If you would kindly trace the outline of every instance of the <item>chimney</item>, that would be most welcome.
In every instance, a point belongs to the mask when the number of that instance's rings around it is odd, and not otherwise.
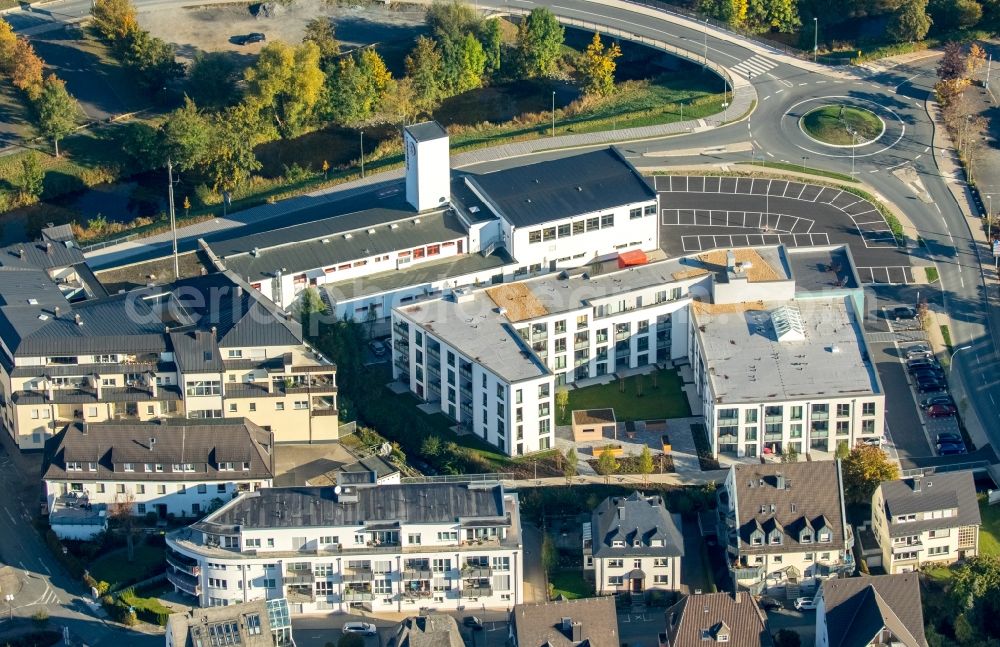
[[[776,485],[777,489],[781,490],[785,490],[785,477],[780,473],[776,475]]]
[[[152,452],[156,443],[156,438],[150,436],[149,441],[149,450]]]
[[[50,255],[51,255],[53,250],[53,246],[51,242],[47,242],[46,245],[46,253]]]
[[[238,297],[242,297],[243,295],[243,287],[239,285],[237,286],[236,287],[236,296]]]
[[[730,272],[736,272],[736,265],[735,252],[731,249],[727,251],[726,256],[727,270]]]
[[[569,632],[572,625],[572,617],[561,617],[561,627],[564,632]]]
[[[25,257],[25,252],[24,248],[19,248],[17,252],[18,257],[22,259]]]
[[[57,319],[60,313],[60,308],[59,306],[55,306],[54,309],[54,317]]]
[[[918,493],[922,491],[922,481],[921,477],[917,476],[912,478],[913,491]]]
[[[583,639],[582,622],[576,621],[572,622],[570,632],[570,638],[573,643],[580,643]]]
[[[77,326],[82,326],[83,324],[81,316],[78,314],[74,314],[74,322],[75,322]]]

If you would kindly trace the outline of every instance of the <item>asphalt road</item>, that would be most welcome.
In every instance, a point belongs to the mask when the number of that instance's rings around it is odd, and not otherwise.
[[[0,449],[0,490],[6,495],[0,498],[0,517],[3,521],[4,531],[0,533],[0,559],[17,571],[22,584],[10,606],[2,605],[3,618],[0,622],[0,642],[7,631],[19,631],[38,610],[45,610],[50,618],[48,627],[59,631],[68,626],[72,639],[94,647],[123,646],[150,647],[163,644],[163,634],[152,636],[103,622],[83,598],[86,593],[82,584],[72,579],[52,555],[31,522],[39,501],[38,456],[19,456],[15,459],[9,455],[10,446],[5,433]]]

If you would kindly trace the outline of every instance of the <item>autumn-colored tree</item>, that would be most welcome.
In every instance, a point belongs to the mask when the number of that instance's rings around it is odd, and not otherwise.
[[[326,84],[324,113],[330,118],[345,125],[361,125],[373,119],[383,107],[385,98],[392,85],[392,76],[380,55],[372,48],[365,48],[355,56],[346,56],[340,59],[336,70],[328,76]]]
[[[606,476],[613,474],[618,471],[619,465],[612,452],[610,447],[606,447],[600,454],[596,468],[596,471],[600,474]]]
[[[35,107],[38,117],[38,127],[42,134],[53,140],[55,156],[60,157],[59,141],[74,129],[80,112],[79,104],[68,92],[63,81],[57,78],[54,74],[50,74],[43,83],[42,89],[35,103]]]
[[[892,462],[881,448],[873,445],[859,445],[852,449],[848,455],[842,462],[842,467],[845,497],[849,503],[868,503],[879,484],[884,481],[889,481],[897,479],[899,475],[898,465]]]
[[[934,87],[937,101],[946,108],[954,104],[963,91],[968,87],[969,83],[968,79],[962,78],[955,78],[951,79],[943,79],[937,82]]]
[[[970,74],[974,74],[986,63],[987,55],[984,49],[978,43],[973,43],[970,47],[967,59],[967,66]]]
[[[133,32],[139,30],[135,7],[131,0],[94,0],[91,8],[92,24],[104,40],[112,44],[122,41]]]
[[[610,95],[614,89],[614,76],[616,69],[616,59],[620,57],[622,53],[618,43],[613,43],[607,47],[602,43],[599,34],[595,32],[592,40],[581,57],[579,66],[584,80],[584,89],[587,94],[601,96]]]
[[[747,20],[748,8],[748,0],[699,0],[697,5],[699,11],[737,27],[743,26]]]
[[[308,40],[295,47],[279,41],[273,42],[264,47],[256,63],[245,71],[244,76],[247,83],[247,101],[252,106],[263,112],[266,118],[273,119],[281,132],[288,137],[297,134],[313,118],[313,109],[319,101],[325,78],[320,66],[320,48],[315,42]]]
[[[255,146],[268,137],[266,125],[262,123],[259,111],[244,102],[223,112],[213,120],[216,136],[212,139],[213,145],[207,156],[206,163],[208,174],[213,182],[213,189],[217,191],[234,191],[246,185],[254,173],[262,167],[253,150]]]
[[[10,74],[13,68],[14,58],[14,52],[18,38],[9,23],[0,18],[0,73],[5,74]]]
[[[33,101],[41,94],[43,83],[43,61],[38,57],[30,43],[25,38],[17,38],[13,53],[13,66],[11,72],[11,79],[14,86],[23,92]]]
[[[943,80],[964,79],[968,77],[969,67],[969,62],[960,43],[953,41],[946,44],[942,57],[938,64],[936,72],[938,77]]]
[[[129,562],[133,562],[135,555],[134,541],[135,535],[135,519],[134,515],[135,495],[129,491],[123,494],[117,494],[109,509],[109,516],[116,521],[126,536],[127,546],[127,558]]]
[[[303,41],[312,41],[319,47],[321,59],[324,64],[328,63],[334,59],[339,53],[340,45],[336,38],[335,31],[331,18],[326,16],[320,16],[309,20],[306,24]]]

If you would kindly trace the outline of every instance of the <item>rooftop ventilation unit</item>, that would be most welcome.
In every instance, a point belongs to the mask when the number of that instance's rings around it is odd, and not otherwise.
[[[350,233],[346,233],[348,234],[344,234],[344,239],[350,239],[352,238],[352,234]]]
[[[376,232],[376,230],[372,228],[371,228],[367,230],[367,233],[370,235],[374,235]]]
[[[769,314],[775,331],[776,337],[779,342],[796,341],[803,341],[805,338],[805,331],[801,313],[796,306],[788,305],[777,308]]]
[[[398,223],[393,223],[391,224],[390,225],[390,229],[393,230],[398,229],[399,226]]]

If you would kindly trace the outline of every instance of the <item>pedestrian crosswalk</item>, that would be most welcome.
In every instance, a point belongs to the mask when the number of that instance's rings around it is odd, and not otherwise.
[[[750,79],[762,75],[778,65],[777,63],[759,55],[754,56],[732,67],[731,69],[741,75]]]

